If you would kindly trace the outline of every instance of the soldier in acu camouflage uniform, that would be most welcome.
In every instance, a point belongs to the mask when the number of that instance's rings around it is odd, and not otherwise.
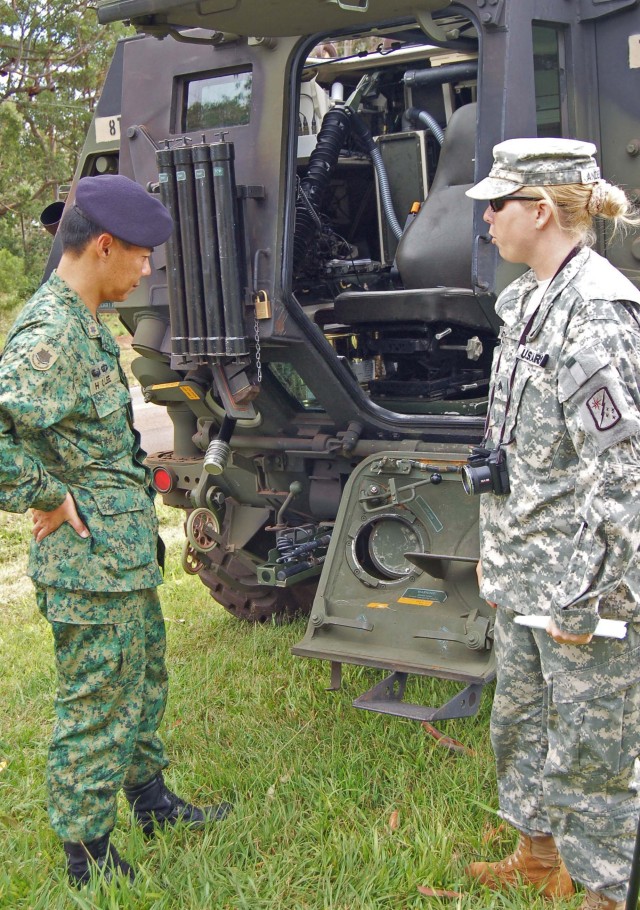
[[[574,879],[586,888],[582,908],[623,908],[640,806],[634,780],[634,763],[640,752],[640,562],[640,293],[621,273],[591,249],[594,215],[612,220],[615,229],[638,223],[622,190],[600,179],[591,143],[557,139],[508,140],[495,147],[492,173],[467,193],[489,203],[484,216],[502,258],[531,267],[499,296],[495,309],[504,322],[494,360],[486,438],[487,448],[503,450],[511,492],[489,492],[481,499],[481,592],[497,609],[495,637],[498,677],[490,729],[496,757],[501,815],[521,832],[516,852],[498,863],[475,862],[466,868],[470,876],[494,889],[528,881],[549,897],[571,895]],[[625,639],[592,637],[599,617],[628,621]],[[513,622],[517,614],[543,614],[547,627],[535,630]]]
[[[225,816],[229,804],[201,809],[179,800],[164,784],[162,773],[168,762],[157,731],[167,700],[164,624],[156,588],[159,582],[157,523],[149,474],[132,420],[130,397],[115,341],[97,317],[98,306],[105,301],[123,301],[149,272],[151,249],[165,241],[172,231],[172,220],[160,202],[124,176],[104,176],[79,180],[74,205],[68,206],[59,229],[63,252],[58,268],[23,309],[9,335],[0,364],[0,508],[18,513],[33,509],[33,535],[28,570],[35,584],[39,608],[52,626],[58,680],[56,719],[47,766],[50,822],[64,842],[69,876],[74,885],[88,881],[93,870],[133,877],[133,872],[110,842],[118,790],[123,786],[137,822],[150,834],[156,824],[201,824]]]

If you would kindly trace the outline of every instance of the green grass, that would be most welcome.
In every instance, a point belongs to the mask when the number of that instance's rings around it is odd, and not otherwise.
[[[26,303],[27,297],[24,300],[16,302],[13,298],[9,298],[4,295],[0,295],[0,352],[4,347],[7,335],[24,303]]]
[[[443,723],[440,729],[474,749],[474,755],[449,752],[427,736],[419,723],[352,709],[351,701],[381,677],[373,670],[345,667],[342,691],[328,692],[329,665],[292,656],[289,648],[303,636],[304,623],[256,628],[238,622],[212,601],[198,579],[184,575],[180,567],[181,532],[175,513],[160,507],[163,533],[168,543],[168,567],[161,593],[168,626],[171,696],[161,731],[172,760],[166,779],[179,794],[202,803],[224,799],[234,801],[233,815],[204,832],[169,831],[147,841],[131,823],[123,802],[114,836],[116,847],[140,870],[136,884],[71,890],[67,887],[61,845],[47,824],[44,772],[55,682],[48,625],[38,615],[28,582],[18,583],[24,568],[29,519],[0,514],[0,543],[5,553],[0,654],[0,906],[14,910],[116,910],[375,910],[379,908],[542,908],[543,902],[522,889],[502,896],[465,885],[460,873],[465,862],[481,856],[498,857],[511,847],[515,837],[497,819],[494,768],[488,738],[489,691],[485,692],[477,717]],[[441,703],[447,685],[431,680],[420,680],[410,694],[426,703]],[[462,891],[458,899],[428,898],[417,893],[418,884]]]

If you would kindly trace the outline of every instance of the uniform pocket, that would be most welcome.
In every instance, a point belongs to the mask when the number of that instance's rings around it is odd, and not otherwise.
[[[101,419],[115,412],[120,408],[128,406],[130,402],[130,395],[128,391],[118,378],[113,378],[109,383],[102,388],[98,389],[93,389],[91,393],[91,399],[97,415]],[[111,378],[111,373],[106,376]]]
[[[615,654],[608,659],[598,661],[596,656],[587,666],[578,668],[574,666],[563,672],[554,671],[553,677],[554,699],[557,703],[580,701],[586,702],[624,689],[640,682],[640,648],[626,649],[623,641],[619,644],[611,640],[595,640],[598,644],[593,646],[603,648],[603,657],[616,647],[625,648],[621,654]],[[582,649],[576,645],[578,657],[582,654]]]
[[[589,780],[589,789],[606,791],[609,781],[632,763],[640,750],[640,649],[636,648],[602,662],[593,662],[589,667],[553,674],[553,700],[561,726],[559,730],[565,756],[574,756],[569,759]]]
[[[104,516],[112,516],[124,513],[143,511],[153,507],[149,497],[143,489],[135,488],[117,489],[100,490],[92,489],[89,494],[95,503],[100,514]]]
[[[125,490],[91,491],[96,508],[88,522],[93,541],[92,550],[93,555],[102,559],[105,565],[128,569],[156,562],[157,519],[153,503],[143,489],[126,489]]]
[[[78,712],[77,722],[81,724],[87,707],[95,703],[96,715],[91,722],[91,726],[100,726],[106,706],[118,690],[125,665],[125,657],[116,626],[109,624],[81,624],[52,621],[52,629],[56,645],[56,661],[59,677],[60,695],[67,711],[73,710]],[[70,592],[70,598],[87,600],[76,592]]]

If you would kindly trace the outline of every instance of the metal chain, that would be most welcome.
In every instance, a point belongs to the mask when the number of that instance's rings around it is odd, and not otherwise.
[[[255,329],[255,361],[257,376],[257,381],[260,385],[262,381],[261,352],[259,326],[259,322],[256,314],[254,327]]]

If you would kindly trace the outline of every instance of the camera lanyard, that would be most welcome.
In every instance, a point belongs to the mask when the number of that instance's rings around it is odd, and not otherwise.
[[[514,379],[520,358],[516,355],[514,363],[508,381],[508,394],[498,440],[495,447],[498,450],[502,445],[510,406]],[[538,304],[531,314],[520,336],[518,343],[518,349],[523,345],[537,315],[540,309],[544,296],[544,294]],[[489,430],[489,423],[494,401],[496,381],[492,385],[485,426],[483,445],[486,443]],[[498,374],[503,353],[501,348],[496,366],[496,376]]]
[[[508,394],[498,440],[494,448],[498,449],[502,446],[512,395],[513,383],[520,358],[517,356],[517,352],[524,344],[543,303],[544,299],[549,288],[558,275],[579,251],[579,247],[574,247],[563,261],[553,276],[535,308],[529,317],[519,337],[515,360],[508,381]],[[486,443],[489,430],[489,423],[495,396],[495,379],[492,384],[485,425],[483,445]],[[503,351],[501,347],[496,366],[495,374],[498,375]]]

